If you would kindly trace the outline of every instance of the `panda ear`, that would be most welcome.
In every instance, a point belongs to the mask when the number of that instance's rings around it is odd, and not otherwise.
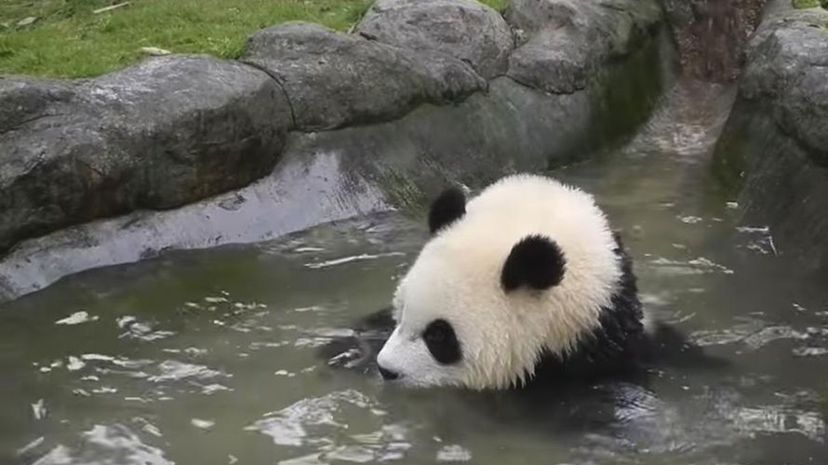
[[[466,201],[464,193],[459,188],[453,187],[446,190],[439,196],[435,200],[431,205],[428,219],[428,223],[431,234],[434,234],[441,229],[464,216]]]
[[[546,290],[561,283],[564,275],[566,259],[557,244],[551,239],[538,235],[532,235],[523,239],[514,246],[504,264],[501,275],[501,283],[505,291],[510,292],[522,286],[537,290]]]

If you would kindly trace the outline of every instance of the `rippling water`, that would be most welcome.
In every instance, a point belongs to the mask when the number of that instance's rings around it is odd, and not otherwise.
[[[348,336],[350,322],[387,304],[395,283],[427,236],[424,226],[393,214],[324,226],[268,244],[173,254],[154,261],[85,273],[4,307],[0,313],[0,463],[75,464],[297,464],[399,462],[646,464],[828,464],[826,421],[828,401],[828,290],[797,277],[795,266],[786,262],[764,226],[737,223],[735,204],[721,194],[709,176],[707,152],[731,95],[719,89],[689,84],[679,88],[637,138],[609,156],[555,173],[595,193],[623,234],[635,258],[645,304],[675,324],[712,353],[731,362],[725,370],[671,369],[657,374],[645,385],[616,382],[573,393],[559,393],[540,405],[452,391],[406,391],[384,388],[377,379],[328,367],[315,351],[333,337]]]

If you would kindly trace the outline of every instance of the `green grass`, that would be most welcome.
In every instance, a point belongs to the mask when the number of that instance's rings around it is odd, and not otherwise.
[[[794,8],[799,9],[804,9],[820,7],[820,0],[792,0],[792,4]]]
[[[509,0],[477,0],[481,3],[485,4],[497,11],[502,12],[505,10],[509,3]]]
[[[224,58],[236,58],[241,54],[247,37],[256,30],[286,21],[299,20],[315,22],[340,31],[347,30],[358,21],[371,4],[373,0],[132,0],[130,5],[110,12],[94,15],[92,10],[122,2],[118,0],[0,0],[0,74],[17,74],[72,78],[97,76],[132,64],[143,58],[142,47],[156,47],[176,53],[205,53]],[[496,9],[503,10],[509,0],[480,0]],[[36,17],[37,21],[27,26],[17,26],[26,17]]]

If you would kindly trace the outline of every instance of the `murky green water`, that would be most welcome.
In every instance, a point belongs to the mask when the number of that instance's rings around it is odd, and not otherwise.
[[[383,387],[377,379],[329,368],[316,355],[317,348],[336,335],[348,335],[351,321],[388,303],[395,282],[427,236],[423,226],[392,214],[320,228],[276,242],[244,247],[174,254],[156,261],[87,273],[0,308],[0,463],[77,464],[288,464],[465,461],[474,463],[717,464],[828,464],[828,291],[796,277],[796,268],[777,255],[772,239],[761,227],[743,228],[735,222],[735,211],[708,176],[707,151],[729,97],[714,89],[690,85],[677,92],[636,140],[612,156],[567,169],[557,175],[594,192],[624,235],[634,256],[645,303],[732,364],[721,371],[669,369],[644,386],[620,383],[594,387],[576,395],[561,394],[542,408],[480,399],[467,393],[448,391],[402,391]]]

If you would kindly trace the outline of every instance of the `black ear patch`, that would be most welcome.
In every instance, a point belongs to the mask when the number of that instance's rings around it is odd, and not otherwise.
[[[458,188],[454,187],[446,190],[431,204],[428,221],[431,235],[463,216],[466,212],[465,207],[466,203],[465,194]]]
[[[545,290],[557,285],[562,281],[566,262],[563,253],[553,240],[539,235],[532,235],[523,239],[514,246],[505,262],[501,276],[501,284],[507,292],[512,291],[524,285],[537,290]]]

